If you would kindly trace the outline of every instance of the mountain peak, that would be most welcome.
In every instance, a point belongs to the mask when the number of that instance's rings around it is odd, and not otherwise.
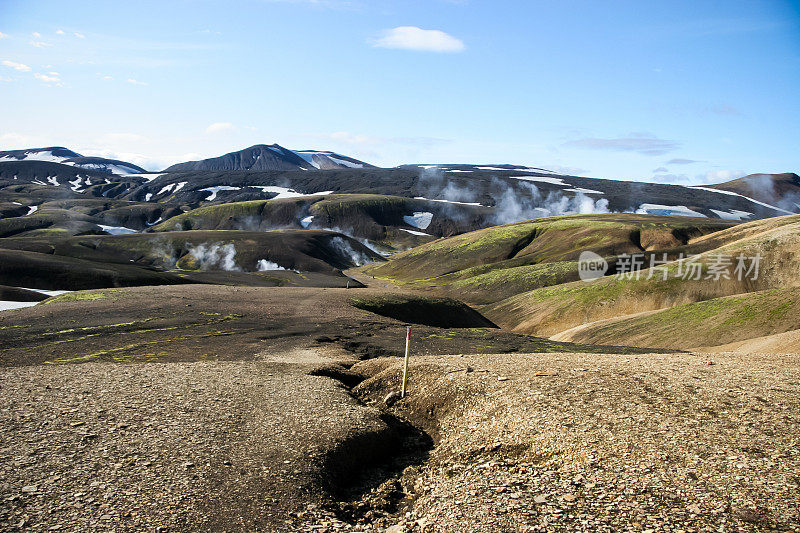
[[[369,164],[356,159],[329,151],[309,150],[292,150],[275,143],[273,144],[257,144],[247,148],[212,158],[175,164],[167,168],[166,172],[194,171],[211,170],[211,171],[238,170],[267,171],[272,170],[325,170],[351,168],[375,168]]]

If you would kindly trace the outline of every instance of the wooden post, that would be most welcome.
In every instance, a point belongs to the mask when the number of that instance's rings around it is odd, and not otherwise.
[[[401,391],[401,398],[404,398],[406,394],[407,380],[408,375],[409,359],[410,335],[411,328],[407,325],[407,330],[405,350],[404,365],[402,382]]]

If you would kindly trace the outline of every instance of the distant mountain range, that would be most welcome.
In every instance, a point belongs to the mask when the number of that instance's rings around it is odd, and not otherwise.
[[[505,164],[487,165],[453,164],[427,165],[405,165],[383,169],[331,151],[291,150],[276,144],[261,144],[213,158],[175,164],[160,172],[148,172],[133,164],[118,160],[83,156],[62,146],[0,152],[0,226],[9,226],[0,236],[24,232],[37,216],[42,226],[53,221],[45,220],[44,207],[63,200],[98,199],[104,202],[102,211],[139,204],[131,216],[118,217],[119,224],[137,231],[146,230],[164,215],[186,212],[211,204],[309,198],[298,202],[288,202],[279,216],[267,215],[265,206],[248,216],[247,226],[255,220],[283,227],[343,227],[342,214],[331,205],[315,216],[310,206],[322,197],[348,195],[348,201],[365,201],[364,194],[374,198],[359,208],[359,215],[344,217],[359,236],[379,240],[384,227],[402,227],[416,237],[432,238],[515,221],[567,214],[625,213],[712,218],[743,221],[800,213],[800,179],[795,173],[755,174],[720,184],[689,186],[591,178],[560,174],[546,169]],[[229,214],[222,223],[215,214],[213,224],[207,220],[192,222],[196,227],[235,229],[245,223]],[[78,230],[64,222],[62,226],[72,234]],[[88,216],[99,216],[94,206]]]
[[[233,152],[217,157],[175,164],[167,168],[165,172],[204,171],[231,171],[308,170],[327,170],[352,168],[356,169],[375,168],[373,165],[329,151],[299,150],[290,150],[277,144],[268,145],[260,144],[239,151]]]
[[[88,157],[63,147],[47,147],[5,151],[0,151],[0,162],[31,161],[41,161],[58,163],[111,174],[128,174],[145,173],[146,170],[134,164],[118,160],[99,157]]]

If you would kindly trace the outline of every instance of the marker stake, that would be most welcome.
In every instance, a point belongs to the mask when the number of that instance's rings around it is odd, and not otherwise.
[[[404,398],[406,394],[407,379],[408,375],[409,359],[410,335],[411,328],[407,325],[407,330],[405,350],[404,365],[403,376],[402,380],[401,393],[401,398]]]

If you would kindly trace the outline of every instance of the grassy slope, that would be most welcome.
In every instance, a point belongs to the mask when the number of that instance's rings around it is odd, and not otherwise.
[[[657,274],[648,280],[649,271],[643,271],[638,279],[618,279],[611,275],[588,284],[580,281],[518,294],[483,308],[484,314],[495,322],[521,332],[549,336],[585,323],[631,314],[755,291],[797,286],[796,266],[800,260],[800,216],[788,216],[783,218],[755,222],[729,229],[691,243],[689,248],[711,245],[715,247],[700,254],[699,262],[703,264],[703,280],[685,280],[676,276],[678,265],[673,262],[669,267],[667,281]],[[761,270],[757,280],[720,280],[706,279],[708,264],[716,254],[736,255],[741,253],[747,256],[762,255]]]
[[[674,217],[661,217],[618,214],[611,215],[567,216],[542,219],[489,228],[430,243],[396,256],[386,263],[367,267],[366,271],[376,277],[420,289],[431,289],[462,298],[473,303],[486,304],[537,288],[556,285],[577,279],[577,258],[583,250],[591,250],[605,257],[656,249],[676,249],[693,237],[731,227],[730,222]]]
[[[694,303],[678,305],[655,313],[629,318],[622,318],[595,326],[590,325],[560,339],[575,342],[611,344],[623,342],[638,346],[654,348],[665,347],[684,349],[737,342],[757,337],[777,334],[800,329],[800,287],[774,289],[718,298]]]
[[[150,267],[171,269],[175,266],[192,271],[197,267],[190,262],[189,249],[202,245],[208,249],[215,245],[234,244],[236,266],[246,271],[255,271],[257,262],[263,258],[277,263],[285,268],[305,271],[334,273],[343,268],[350,268],[352,264],[330,241],[338,235],[330,232],[319,231],[287,230],[262,232],[194,230],[185,232],[153,233],[73,237],[62,239],[14,239],[7,242],[5,247],[47,253],[90,261],[109,263],[133,264]],[[343,236],[338,236],[349,244],[352,249],[374,259],[379,257],[358,242]]]
[[[300,228],[302,218],[313,217],[310,228],[339,228],[347,231],[357,237],[380,243],[394,250],[402,250],[432,240],[432,236],[411,234],[399,228],[417,230],[405,222],[403,217],[417,211],[434,212],[433,222],[425,232],[434,235],[449,235],[466,231],[485,225],[485,217],[489,210],[483,207],[454,205],[389,195],[369,194],[333,194],[322,196],[247,201],[208,205],[174,217],[153,227],[154,231],[163,232],[192,229],[241,229],[261,231],[278,227]]]

